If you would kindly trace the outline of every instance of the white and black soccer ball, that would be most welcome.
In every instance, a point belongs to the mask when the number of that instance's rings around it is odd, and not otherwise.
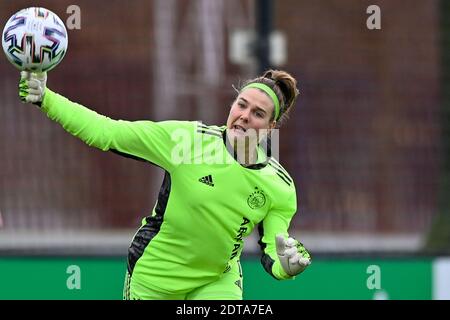
[[[54,13],[47,9],[39,7],[31,7],[22,10],[13,15],[7,22],[3,30],[2,37],[2,46],[8,60],[17,68],[22,71],[42,72],[49,71],[57,66],[63,60],[68,48],[68,34],[65,26],[61,19]]]

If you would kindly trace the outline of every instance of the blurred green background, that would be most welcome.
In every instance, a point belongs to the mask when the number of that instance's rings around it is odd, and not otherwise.
[[[244,299],[257,300],[340,299],[431,299],[433,295],[432,284],[432,263],[430,259],[353,259],[339,260],[319,259],[312,264],[310,268],[295,280],[279,281],[272,278],[265,272],[257,259],[243,259],[242,264],[244,275]],[[0,280],[1,286],[0,299],[101,299],[111,300],[121,299],[126,261],[122,258],[58,258],[0,258]],[[373,272],[369,266],[379,267],[380,282],[372,281]],[[76,271],[70,266],[77,266]],[[75,274],[78,278],[74,279]]]

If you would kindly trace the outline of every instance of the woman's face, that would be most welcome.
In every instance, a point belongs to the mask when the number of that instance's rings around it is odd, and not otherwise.
[[[241,92],[231,107],[227,122],[228,136],[231,140],[235,138],[240,139],[251,136],[251,135],[256,133],[259,141],[267,133],[268,129],[274,128],[276,122],[271,120],[274,110],[274,106],[272,101],[267,94],[256,88],[248,88]]]

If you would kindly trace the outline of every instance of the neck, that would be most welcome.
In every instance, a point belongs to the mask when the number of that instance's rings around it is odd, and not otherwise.
[[[247,138],[241,139],[232,138],[228,137],[227,142],[227,148],[233,156],[237,162],[244,166],[252,165],[256,163],[258,159],[257,148],[259,143],[255,139],[251,139]]]
[[[257,155],[257,151],[255,146],[254,148],[250,147],[248,148],[244,147],[238,148],[240,147],[235,147],[234,151],[236,155],[236,160],[242,165],[246,166],[251,165],[256,163],[258,158]]]

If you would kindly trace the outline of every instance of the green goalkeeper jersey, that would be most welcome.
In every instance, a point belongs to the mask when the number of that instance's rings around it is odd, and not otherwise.
[[[258,163],[248,167],[240,165],[229,152],[226,146],[225,126],[209,126],[193,121],[132,121],[112,120],[46,89],[46,93],[41,107],[48,117],[59,123],[69,132],[89,145],[105,151],[111,151],[154,164],[165,170],[165,177],[160,190],[157,202],[151,213],[143,219],[141,226],[135,235],[129,249],[128,270],[134,279],[152,289],[167,293],[186,292],[216,280],[239,258],[243,248],[243,239],[257,226],[261,238],[259,242],[263,251],[262,263],[266,271],[278,280],[291,278],[282,269],[276,253],[275,235],[281,233],[286,236],[292,218],[296,211],[296,190],[292,179],[276,160],[266,156],[262,149],[258,150]]]

